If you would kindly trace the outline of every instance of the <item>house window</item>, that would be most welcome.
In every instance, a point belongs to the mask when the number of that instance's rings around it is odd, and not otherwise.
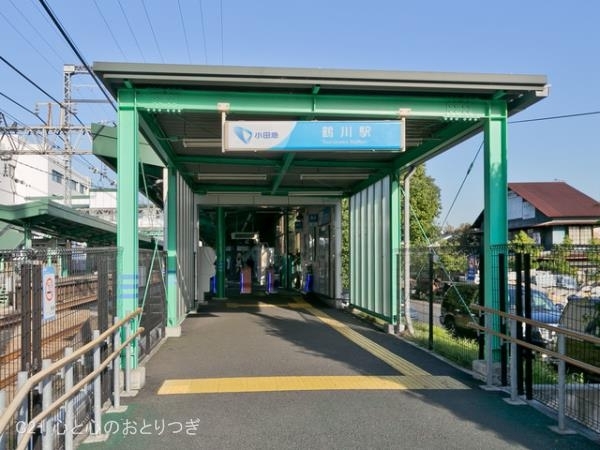
[[[592,237],[592,227],[576,226],[571,226],[568,230],[568,235],[573,245],[586,245],[590,244]]]
[[[59,184],[62,184],[63,177],[62,173],[59,172],[55,170],[52,170],[51,174],[52,180],[53,181]]]
[[[86,193],[86,189],[85,185],[81,184],[79,186],[79,191],[81,194],[85,194]]]
[[[77,189],[77,182],[74,180],[70,180],[70,188],[72,191],[76,191]]]

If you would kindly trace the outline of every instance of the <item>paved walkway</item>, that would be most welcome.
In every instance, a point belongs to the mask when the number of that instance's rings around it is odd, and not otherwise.
[[[184,320],[181,338],[168,339],[146,364],[146,384],[136,397],[122,400],[128,407],[126,412],[103,415],[103,426],[110,438],[101,444],[81,444],[82,450],[103,449],[370,449],[593,449],[600,445],[580,435],[559,436],[548,429],[556,422],[529,406],[511,406],[502,400],[503,393],[483,391],[473,378],[406,342],[373,329],[350,314],[306,302],[297,296],[270,295],[242,297],[228,301],[212,302]]]

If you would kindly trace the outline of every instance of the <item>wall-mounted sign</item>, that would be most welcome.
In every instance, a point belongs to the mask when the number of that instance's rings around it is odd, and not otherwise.
[[[401,121],[243,121],[225,121],[224,130],[223,151],[262,151],[275,150],[306,151],[333,150],[348,151],[401,151]]]
[[[51,266],[44,266],[42,273],[42,306],[43,320],[50,320],[56,318],[56,301],[55,278],[55,269]]]

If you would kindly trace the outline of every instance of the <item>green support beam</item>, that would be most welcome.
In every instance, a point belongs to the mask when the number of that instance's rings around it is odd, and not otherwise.
[[[225,281],[226,276],[225,272],[226,250],[226,234],[225,213],[224,208],[219,206],[217,209],[217,246],[216,250],[217,262],[217,268],[216,272],[217,282],[217,292],[216,294],[218,298],[225,298]]]
[[[495,270],[493,246],[506,245],[508,237],[507,202],[507,122],[505,109],[505,116],[490,118],[484,124],[484,201],[483,239],[484,257],[483,266],[485,307],[499,308],[499,299],[493,294],[498,288],[494,281],[497,277]],[[494,337],[491,341],[491,346],[487,349],[492,351],[494,360],[498,358],[500,344],[499,339]],[[491,324],[494,330],[499,330],[499,320],[498,316],[493,316]]]
[[[153,89],[149,88],[137,91],[136,101],[139,108],[151,112],[167,112],[178,113],[184,111],[211,112],[220,113],[218,104],[229,103],[229,113],[242,114],[247,113],[286,116],[334,116],[346,118],[399,119],[401,109],[409,109],[409,118],[438,118],[448,120],[479,120],[488,116],[487,101],[476,99],[398,96],[350,95],[326,95],[271,93],[216,91],[198,91],[170,89]]]

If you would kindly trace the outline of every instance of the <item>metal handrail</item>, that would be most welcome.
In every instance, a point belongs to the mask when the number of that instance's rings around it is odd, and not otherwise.
[[[495,314],[506,319],[522,322],[540,328],[544,328],[566,336],[578,339],[598,345],[600,343],[600,339],[594,336],[555,326],[517,315],[505,312],[492,308],[479,305],[472,305],[473,309],[481,311],[485,313]],[[506,334],[498,332],[481,325],[473,323],[468,323],[469,327],[482,331],[507,341],[535,351],[542,352],[548,355],[564,361],[568,363],[597,374],[600,374],[600,368],[572,358],[549,349],[540,347]]]
[[[8,405],[0,419],[0,435],[3,434],[10,421],[30,392],[35,386],[51,374],[56,372],[105,342],[105,340],[121,328],[125,324],[133,319],[141,313],[142,309],[138,308],[113,325],[95,339],[78,349],[68,356],[64,357],[32,376],[19,388],[10,404]],[[97,375],[95,370],[73,387],[69,395],[66,393],[53,403],[54,408],[43,412],[31,420],[32,421],[43,415],[40,419],[41,420],[60,405],[54,406],[60,399],[64,402],[76,394],[82,386]],[[139,327],[121,347],[118,352],[113,352],[100,367],[105,368],[131,340],[143,332],[143,328]],[[27,433],[31,431],[28,426]],[[27,442],[26,438],[21,442]]]

